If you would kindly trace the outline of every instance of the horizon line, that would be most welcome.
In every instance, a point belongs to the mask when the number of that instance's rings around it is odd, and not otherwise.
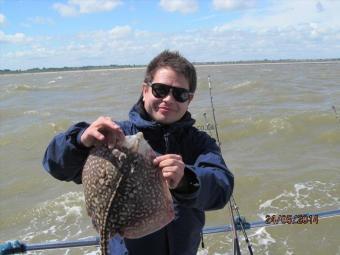
[[[0,74],[21,73],[49,72],[54,71],[66,71],[89,70],[113,69],[130,68],[135,68],[146,67],[148,64],[112,64],[110,65],[95,65],[77,66],[71,67],[73,66],[55,67],[43,67],[39,68],[39,67],[32,68],[21,70],[23,69],[18,69],[14,70],[10,69],[0,69]],[[191,63],[198,66],[203,65],[240,64],[250,64],[255,63],[253,64],[270,63],[280,63],[301,62],[310,62],[308,63],[314,62],[318,63],[325,62],[333,62],[340,61],[340,58],[321,58],[299,59],[265,59],[259,60],[246,60],[224,61],[192,61]]]

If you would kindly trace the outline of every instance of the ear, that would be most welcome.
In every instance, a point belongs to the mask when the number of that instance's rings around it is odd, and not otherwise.
[[[148,92],[149,86],[148,86],[144,83],[142,83],[142,88],[141,86],[142,91],[143,101],[144,101],[145,94]]]

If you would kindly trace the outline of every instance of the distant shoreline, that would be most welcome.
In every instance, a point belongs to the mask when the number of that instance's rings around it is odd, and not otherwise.
[[[0,70],[0,75],[7,74],[42,73],[68,72],[96,71],[119,70],[144,69],[147,65],[110,65],[108,66],[93,66],[73,67],[51,68],[36,68],[24,70],[12,70],[6,69]],[[331,59],[299,59],[273,60],[244,61],[236,61],[214,62],[192,62],[196,67],[205,66],[214,66],[237,65],[248,65],[271,64],[291,64],[295,63],[310,64],[336,63],[340,63],[340,58],[333,58]]]

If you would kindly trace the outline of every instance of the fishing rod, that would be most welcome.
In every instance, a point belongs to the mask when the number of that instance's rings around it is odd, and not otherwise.
[[[212,111],[213,118],[215,130],[216,137],[218,144],[218,145],[221,149],[221,144],[218,133],[216,117],[215,116],[215,110],[213,102],[212,89],[210,77],[210,74],[208,77],[208,82],[209,90],[210,100]]]
[[[29,251],[44,250],[52,249],[69,248],[92,246],[100,246],[100,236],[95,236],[77,240],[63,241],[54,241],[43,243],[34,243],[30,244],[19,241],[9,241],[5,243],[0,244],[0,255],[6,255],[20,253],[24,253]],[[251,222],[246,222],[244,218],[236,221],[236,229],[240,231],[242,227],[245,229],[249,229],[265,227],[272,227],[285,225],[289,224],[298,225],[303,225],[318,224],[318,222],[303,221],[299,222],[293,222],[289,223],[281,220],[274,223],[272,221],[270,224],[267,220],[263,220]],[[340,208],[335,210],[300,214],[291,215],[295,218],[298,217],[298,218],[302,217],[306,218],[317,215],[319,220],[340,216]],[[203,234],[206,235],[220,233],[233,232],[233,227],[229,224],[217,226],[207,227],[203,228]]]
[[[335,106],[333,105],[332,104],[332,108],[335,114],[336,119],[339,121],[340,124],[340,118],[337,111]]]
[[[236,212],[238,217],[237,219],[241,219],[241,217],[235,200],[233,196],[233,194],[231,194],[231,195],[228,205],[229,203],[229,209],[231,217],[231,225],[233,228],[233,251],[234,255],[241,255],[241,253],[237,231],[236,223],[235,222],[234,211]],[[221,150],[221,144],[218,133],[217,123],[215,115],[215,110],[213,102],[212,89],[210,77],[210,74],[208,77],[208,81],[210,100],[211,105],[214,124],[216,137],[218,144],[218,145]],[[246,241],[248,249],[250,254],[253,255],[253,253],[251,245],[246,232],[243,226],[242,220],[241,222],[240,220],[240,224],[242,231],[242,232]]]
[[[209,134],[211,136],[212,136],[211,131],[210,124],[207,119],[207,115],[206,117],[207,114],[204,112],[203,114],[205,122],[206,130]]]

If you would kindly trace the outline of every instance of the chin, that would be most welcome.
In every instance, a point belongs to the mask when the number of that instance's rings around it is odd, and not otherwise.
[[[158,116],[154,119],[158,122],[162,124],[171,124],[179,120],[175,118],[172,118],[168,116],[160,115],[162,116]]]

